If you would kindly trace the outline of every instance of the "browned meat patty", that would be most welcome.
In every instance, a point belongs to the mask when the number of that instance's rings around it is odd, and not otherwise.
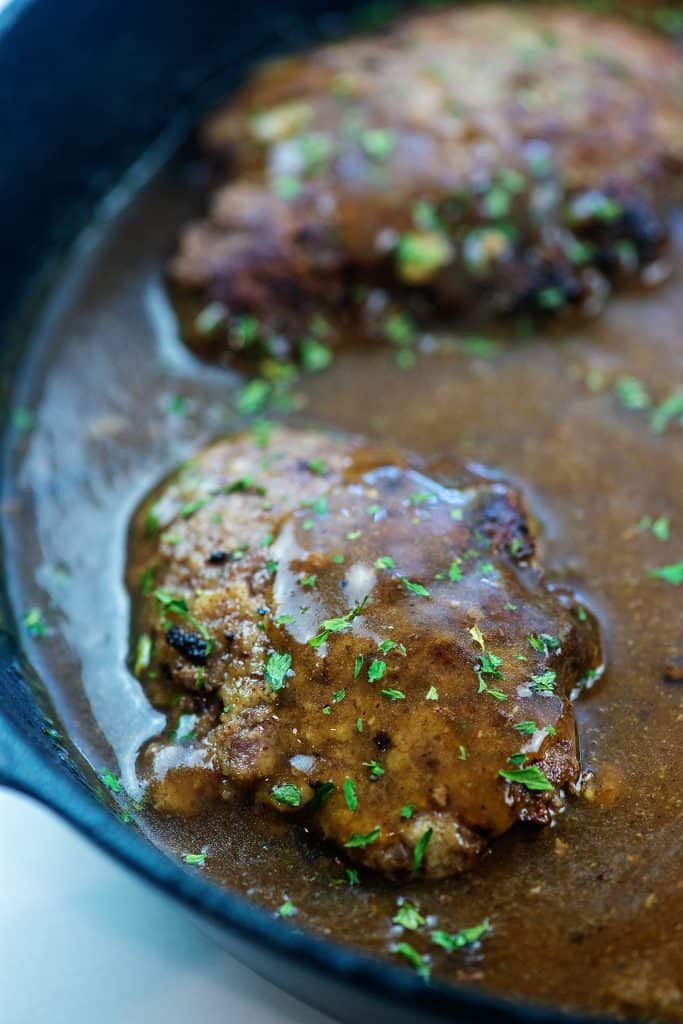
[[[393,876],[419,872],[435,877],[457,872],[518,820],[546,825],[562,807],[565,789],[577,781],[579,767],[571,693],[597,676],[601,656],[595,621],[567,592],[547,586],[537,562],[533,527],[517,489],[460,469],[447,459],[424,460],[401,451],[306,431],[277,429],[268,439],[249,435],[212,445],[166,484],[143,508],[134,523],[129,582],[138,600],[136,667],[154,702],[170,711],[167,733],[146,752],[157,806],[189,813],[201,809],[201,785],[230,799],[248,798],[309,825],[355,860]]]
[[[611,278],[647,271],[654,279],[667,233],[665,216],[683,181],[683,112],[680,56],[672,43],[622,21],[570,9],[493,4],[404,18],[383,35],[328,46],[266,66],[204,125],[203,142],[223,181],[211,195],[209,216],[186,227],[168,270],[189,345],[212,360],[244,349],[286,358],[301,345],[330,344],[351,333],[381,337],[391,302],[418,311],[497,313],[555,311],[569,306],[597,310]]]

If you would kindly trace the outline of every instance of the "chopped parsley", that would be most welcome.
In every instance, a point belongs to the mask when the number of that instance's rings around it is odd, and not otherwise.
[[[678,419],[683,426],[683,388],[680,388],[675,391],[659,405],[655,409],[651,416],[650,425],[652,432],[656,434],[660,434],[664,432],[672,419]]]
[[[521,784],[531,791],[552,791],[554,787],[550,781],[543,772],[536,764],[528,767],[512,770],[501,769],[498,774],[508,782]]]
[[[190,612],[188,605],[184,598],[176,596],[165,590],[157,589],[154,593],[154,597],[164,610],[164,614],[174,614],[186,621],[196,629],[206,644],[206,655],[210,654],[214,645],[213,637],[207,627]]]
[[[409,944],[405,942],[397,943],[396,952],[406,958],[425,982],[429,980],[430,974],[430,968],[422,956]]]
[[[617,399],[624,408],[634,411],[648,409],[651,404],[651,400],[643,385],[637,378],[629,376],[625,376],[618,379],[614,389]]]
[[[553,693],[556,680],[556,672],[553,670],[547,670],[540,674],[531,675],[532,684],[531,688],[534,693],[541,694]]]
[[[272,691],[276,692],[282,689],[285,684],[285,679],[290,669],[292,658],[289,653],[284,653],[272,652],[267,661],[265,667],[265,680]]]
[[[318,633],[313,637],[308,640],[308,644],[315,648],[322,646],[327,640],[330,634],[341,632],[349,628],[356,617],[361,614],[368,600],[368,595],[362,601],[343,616],[324,620]]]
[[[142,634],[138,639],[136,647],[136,654],[133,669],[135,675],[138,675],[149,667],[152,655],[152,642],[149,634]]]
[[[295,807],[301,806],[302,799],[300,790],[295,784],[289,783],[284,783],[273,787],[272,792],[273,799],[279,804]]]
[[[415,809],[413,805],[408,804],[401,807],[400,815],[402,819],[407,820],[411,819],[414,813]]]
[[[531,647],[539,653],[546,655],[559,649],[561,645],[559,640],[554,636],[543,633],[538,634],[531,634],[526,638]]]
[[[679,562],[649,570],[648,575],[653,578],[663,580],[675,586],[683,585],[683,562]]]
[[[373,778],[381,778],[385,774],[385,770],[379,762],[372,760],[363,762],[363,766],[370,769],[370,773]]]
[[[392,922],[408,930],[415,930],[425,923],[425,919],[420,913],[417,907],[408,902],[404,902],[398,909]]]
[[[452,934],[438,930],[431,933],[432,942],[449,952],[461,949],[478,942],[493,930],[488,919],[484,919],[483,921],[475,925]]]
[[[382,556],[377,559],[375,564],[376,568],[381,569],[393,569],[395,566],[394,560],[389,556]]]
[[[434,830],[430,827],[422,834],[415,847],[413,853],[413,858],[412,873],[414,877],[418,875],[421,869],[424,859],[427,847],[431,839]]]
[[[379,680],[384,676],[386,669],[386,662],[379,659],[375,659],[368,665],[368,680],[371,684]]]
[[[271,392],[271,385],[268,381],[258,378],[254,378],[243,387],[238,394],[236,400],[237,410],[244,415],[251,415],[262,411],[267,402]]]
[[[513,726],[515,730],[527,736],[531,736],[538,728],[535,722],[530,720],[526,720],[518,723]]]
[[[296,915],[299,912],[290,899],[286,898],[278,909],[278,916],[286,918]]]
[[[354,660],[354,664],[353,677],[357,679],[363,667],[364,658],[364,654],[357,654]]]
[[[393,151],[395,146],[395,137],[393,131],[386,129],[372,128],[364,130],[361,136],[361,145],[363,150],[367,156],[376,161],[381,162],[387,159]]]
[[[329,470],[323,459],[319,458],[313,458],[308,461],[307,466],[310,472],[320,476],[325,476],[328,474]]]
[[[469,635],[470,635],[475,643],[479,646],[482,651],[485,651],[485,643],[483,635],[479,626],[475,625],[468,630]]]
[[[348,777],[344,780],[343,789],[344,796],[348,809],[353,812],[357,811],[358,805],[358,801],[355,783],[353,780]]]
[[[448,579],[453,582],[459,582],[462,578],[462,572],[457,562],[453,561],[450,565],[448,571]]]
[[[409,591],[419,596],[427,598],[431,596],[430,591],[421,584],[411,581],[406,576],[399,576],[399,579]]]
[[[41,610],[37,608],[31,608],[22,616],[22,622],[24,627],[30,636],[36,638],[40,638],[45,637],[48,631],[45,623],[43,614]]]
[[[347,848],[363,848],[372,844],[377,840],[381,833],[381,828],[377,826],[369,832],[364,834],[353,833],[348,841],[343,845]]]
[[[390,688],[380,690],[382,696],[384,696],[393,701],[398,701],[406,699],[405,694],[401,691]]]
[[[100,775],[100,779],[104,786],[112,792],[118,794],[122,792],[122,787],[120,782],[116,775],[108,769],[105,769]]]
[[[439,701],[439,695],[438,691],[436,687],[432,685],[427,692],[425,699],[431,701]]]
[[[179,513],[182,518],[189,518],[194,515],[194,513],[205,507],[211,500],[209,497],[201,497],[188,502],[182,506]]]
[[[185,853],[183,856],[183,862],[189,865],[205,866],[207,853],[203,851],[199,853]]]

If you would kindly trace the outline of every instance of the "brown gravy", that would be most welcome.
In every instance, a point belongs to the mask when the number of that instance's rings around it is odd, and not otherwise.
[[[683,936],[681,687],[663,679],[666,663],[683,652],[681,589],[647,572],[683,558],[683,455],[680,414],[658,435],[649,427],[653,408],[683,385],[681,258],[671,280],[657,290],[614,298],[602,320],[558,329],[521,342],[498,330],[499,349],[490,359],[472,355],[453,332],[444,351],[420,353],[413,369],[401,370],[390,349],[344,350],[326,373],[301,379],[302,419],[383,437],[417,450],[456,450],[463,459],[499,468],[525,488],[543,524],[544,560],[550,571],[569,580],[601,619],[609,668],[600,683],[576,704],[584,766],[596,773],[590,799],[573,800],[555,829],[514,829],[468,874],[441,882],[396,887],[367,874],[359,887],[342,886],[343,865],[303,833],[276,828],[271,820],[219,806],[203,819],[184,821],[129,808],[151,840],[175,856],[204,850],[206,875],[275,911],[288,898],[298,911],[292,923],[385,957],[401,935],[392,922],[399,896],[409,898],[440,930],[455,931],[489,917],[494,930],[475,951],[446,954],[418,932],[402,936],[431,958],[434,974],[557,1006],[683,1020]],[[186,166],[172,165],[90,236],[42,319],[16,402],[35,416],[32,431],[14,436],[13,481],[2,511],[10,579],[18,615],[39,607],[49,632],[31,644],[31,658],[47,683],[65,727],[95,766],[118,774],[133,799],[142,795],[134,760],[141,745],[162,723],[126,669],[128,630],[123,574],[128,517],[154,481],[210,438],[242,425],[231,404],[238,378],[200,365],[180,348],[158,273],[179,226],[197,201]],[[624,377],[639,380],[654,405],[646,409],[626,409]],[[669,540],[654,535],[645,518],[669,520]]]

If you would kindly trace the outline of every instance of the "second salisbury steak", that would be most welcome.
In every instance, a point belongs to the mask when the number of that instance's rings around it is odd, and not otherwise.
[[[308,431],[279,429],[213,445],[178,473],[141,511],[134,526],[130,584],[139,596],[136,667],[156,704],[169,710],[167,733],[147,751],[152,770],[152,797],[159,807],[193,813],[207,787],[229,799],[249,799],[315,828],[354,859],[392,875],[420,873],[435,877],[458,871],[519,819],[545,825],[562,805],[564,791],[580,774],[570,692],[595,676],[601,659],[594,619],[566,593],[547,586],[536,561],[533,528],[519,493],[508,484],[485,480],[443,459],[426,460],[402,451]]]

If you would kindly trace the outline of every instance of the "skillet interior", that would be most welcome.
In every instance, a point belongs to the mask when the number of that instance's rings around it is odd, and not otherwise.
[[[158,855],[132,833],[129,826],[123,829],[101,805],[106,797],[86,761],[90,760],[100,768],[110,758],[98,728],[90,717],[89,706],[82,693],[73,691],[66,701],[60,701],[67,735],[78,736],[78,748],[86,754],[85,760],[74,745],[66,742],[64,755],[60,763],[67,767],[65,777],[45,773],[45,763],[40,756],[34,757],[29,749],[20,749],[7,768],[7,772],[21,784],[22,770],[33,776],[32,786],[42,797],[51,801],[84,828],[97,831],[100,839],[152,876],[161,881],[189,901],[224,920],[239,921],[244,933],[250,932],[277,945],[278,937],[288,934],[279,923],[241,906],[224,893],[218,893]],[[212,432],[217,424],[209,417],[204,423],[201,417],[189,428],[181,423],[171,445],[166,447],[163,457],[169,467],[198,440]],[[31,712],[35,706],[30,699],[17,701],[10,715],[23,734],[31,732],[36,744],[52,758],[55,754],[42,728],[41,720]],[[421,992],[420,998],[432,1004],[435,1010],[450,1014],[451,1019],[456,1008],[462,1019],[468,1019],[468,997],[451,1001],[437,990],[425,997]],[[374,966],[359,969],[366,985],[380,987],[397,972]],[[307,939],[301,939],[301,953],[310,963],[327,962],[328,948],[314,941],[310,947]],[[151,459],[145,471],[136,483],[139,493],[159,474],[159,463]],[[201,395],[215,388],[216,396],[224,386],[225,377],[217,378],[209,373],[202,376]],[[98,572],[98,552],[90,547],[84,538],[84,565],[88,571]],[[400,982],[391,981],[395,994],[417,990],[412,978],[401,974]],[[182,379],[185,365],[172,344],[165,355],[175,362],[172,372]],[[136,395],[127,376],[117,383],[141,402],[148,400],[144,393]],[[154,723],[144,711],[138,721],[140,730],[138,740]],[[344,971],[357,963],[356,957],[343,955],[341,960],[334,960],[336,954],[331,954],[335,965],[345,964]],[[65,436],[53,422],[52,443],[58,447]],[[21,694],[20,683],[8,677],[3,682],[15,694]],[[506,1012],[516,1014],[512,1008],[506,1010],[492,1003],[492,1010],[500,1020]],[[125,433],[116,435],[116,446],[120,441],[122,452],[126,449]],[[60,477],[64,495],[68,497],[69,481]],[[287,978],[287,985],[292,986],[304,980],[293,976]],[[8,738],[5,750],[14,751],[16,740]],[[102,647],[92,651],[95,662],[101,658]],[[42,678],[49,679],[50,673],[38,663]],[[101,804],[93,804],[89,789],[93,789]],[[153,314],[155,297],[153,289],[148,295]],[[232,422],[223,419],[220,428],[229,428]],[[111,392],[116,395],[116,382],[110,379]],[[131,510],[132,495],[126,508],[121,508],[121,513]],[[104,423],[101,427],[105,434],[113,425]],[[117,524],[121,543],[123,521]],[[112,344],[127,344],[112,336]],[[84,779],[88,785],[84,788],[76,779]],[[172,236],[172,224],[168,222],[169,240]],[[349,1020],[354,1004],[348,1002]],[[154,244],[163,246],[164,240],[157,238]],[[292,949],[292,940],[282,939]],[[57,544],[60,538],[56,535],[51,539]],[[126,367],[125,354],[120,362]],[[479,997],[473,996],[474,1003],[479,1002]],[[324,411],[319,410],[317,414],[324,417]],[[68,518],[68,508],[65,504],[65,514]],[[107,640],[101,634],[99,641]],[[128,343],[134,346],[134,338]],[[8,662],[10,657],[8,641]]]

